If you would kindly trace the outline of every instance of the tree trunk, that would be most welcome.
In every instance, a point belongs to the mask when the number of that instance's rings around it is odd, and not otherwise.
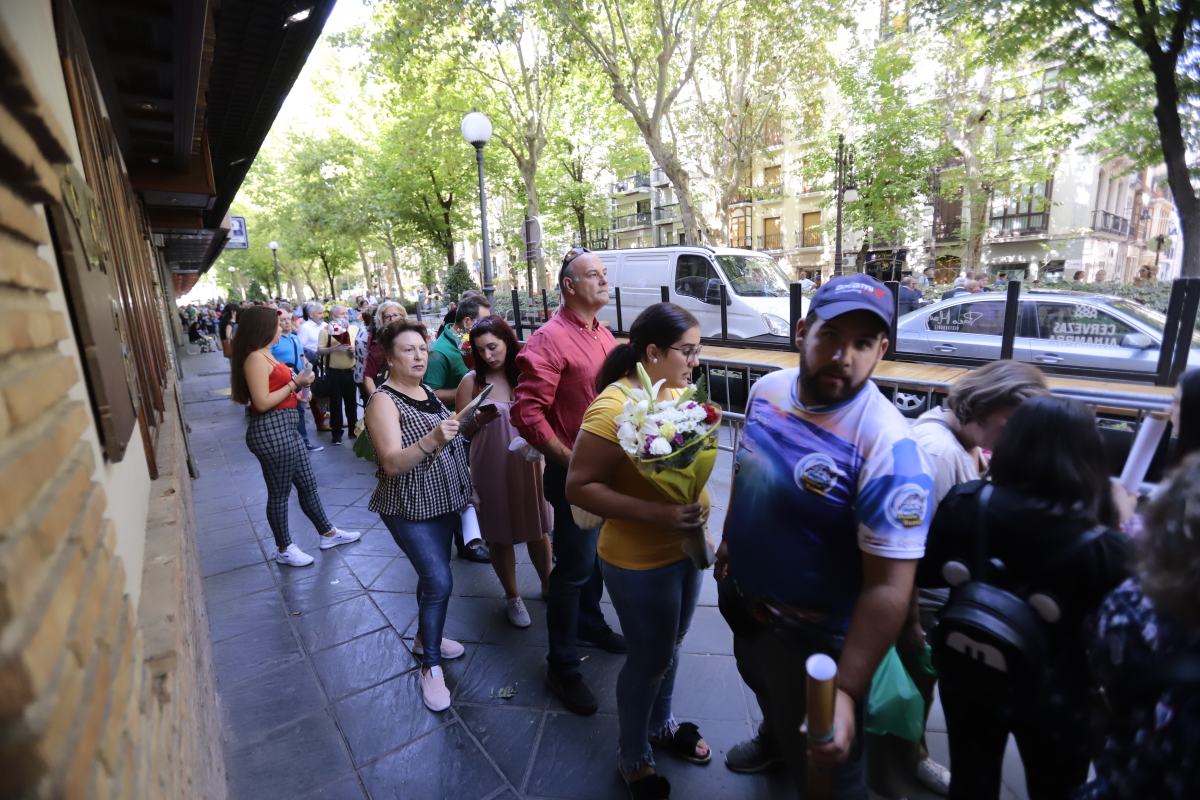
[[[690,177],[673,150],[664,143],[659,135],[649,130],[643,130],[643,136],[654,159],[672,184],[680,206],[681,223],[683,228],[684,244],[698,244],[697,235],[700,228],[698,211],[694,203],[690,186]]]
[[[333,273],[328,262],[326,255],[322,253],[319,257],[324,272],[328,280],[330,292],[330,298],[336,300],[337,296]]]
[[[360,257],[365,283],[365,294],[371,294],[373,278],[372,269],[366,254],[365,248],[361,239],[358,239],[356,244]]]
[[[530,219],[540,216],[540,200],[536,183],[536,161],[532,159],[522,159],[519,165],[526,193],[526,218]],[[532,262],[532,270],[539,290],[547,287],[549,282],[544,269],[544,261],[540,254],[540,243],[532,258],[527,260]],[[534,291],[531,285],[530,292]],[[529,243],[525,243],[527,249]]]
[[[1155,82],[1156,102],[1154,113],[1160,134],[1161,146],[1166,166],[1168,183],[1179,217],[1182,230],[1183,246],[1181,273],[1183,277],[1200,277],[1200,204],[1189,172],[1179,110],[1179,96],[1176,73],[1177,56],[1162,53],[1155,42],[1154,52],[1147,52]]]

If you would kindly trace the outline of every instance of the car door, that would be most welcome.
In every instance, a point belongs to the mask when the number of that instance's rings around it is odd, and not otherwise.
[[[1040,365],[1061,365],[1099,369],[1134,370],[1152,372],[1157,366],[1158,348],[1136,348],[1121,346],[1127,334],[1141,334],[1140,330],[1127,321],[1092,303],[1071,302],[1040,299],[1037,303],[1036,319],[1038,334],[1032,348],[1032,363]]]
[[[672,292],[672,300],[693,314],[700,322],[702,337],[717,337],[721,336],[720,319],[720,280],[710,259],[703,255],[694,253],[682,253],[677,256]]]
[[[1005,311],[1005,297],[976,298],[972,297],[936,309],[926,317],[925,347],[930,354],[990,360],[1000,359]],[[1028,360],[1028,342],[1019,337],[1014,340],[1014,357],[1018,360]]]

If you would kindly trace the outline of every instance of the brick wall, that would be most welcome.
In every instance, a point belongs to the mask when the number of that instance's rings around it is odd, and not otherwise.
[[[200,588],[188,476],[176,405],[171,401],[156,446],[161,477],[153,483],[140,608],[132,608],[126,589],[125,565],[114,552],[116,533],[106,516],[107,494],[94,479],[98,468],[85,431],[94,425],[90,408],[66,394],[81,378],[74,346],[59,347],[72,333],[66,317],[52,307],[51,296],[62,291],[56,266],[49,261],[49,237],[41,207],[60,200],[52,164],[65,161],[64,139],[42,107],[33,84],[0,28],[0,377],[0,588],[0,797],[224,798],[225,790],[207,627]]]

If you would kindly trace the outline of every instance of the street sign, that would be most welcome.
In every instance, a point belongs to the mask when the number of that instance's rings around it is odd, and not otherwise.
[[[248,235],[245,217],[230,217],[231,222],[230,233],[224,249],[248,249]]]

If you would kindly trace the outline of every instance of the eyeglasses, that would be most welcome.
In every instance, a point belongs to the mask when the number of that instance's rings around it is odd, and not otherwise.
[[[687,361],[698,360],[701,354],[703,347],[702,345],[698,345],[692,346],[691,345],[683,347],[670,346],[668,349],[676,350],[682,354]]]
[[[558,284],[560,284],[566,272],[573,260],[581,255],[592,252],[587,247],[574,247],[564,256],[558,277]]]

